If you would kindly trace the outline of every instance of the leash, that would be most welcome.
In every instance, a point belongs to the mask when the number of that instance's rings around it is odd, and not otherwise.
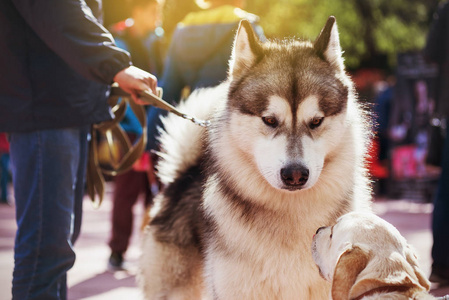
[[[131,169],[136,161],[140,158],[145,150],[147,142],[147,122],[145,109],[140,105],[136,104],[131,98],[131,95],[122,90],[117,84],[113,84],[111,90],[108,102],[115,117],[111,120],[92,125],[86,178],[87,192],[92,201],[95,208],[99,207],[103,201],[105,188],[105,180],[104,175],[115,176],[123,173]],[[211,124],[209,120],[202,120],[183,113],[162,99],[162,89],[158,87],[158,95],[155,95],[148,91],[141,92],[140,99],[144,102],[152,106],[166,110],[194,123],[195,124],[203,127],[207,127]],[[133,144],[120,124],[125,115],[128,105],[132,109],[142,128],[142,134]]]
[[[202,120],[192,116],[186,114],[181,112],[173,106],[161,98],[162,94],[162,89],[158,88],[158,96],[148,91],[143,91],[140,95],[140,99],[146,103],[152,106],[163,109],[180,117],[190,121],[197,125],[204,127],[207,127],[212,123],[208,120]],[[130,95],[118,87],[118,85],[113,85],[111,89],[111,94],[121,96],[130,97]]]

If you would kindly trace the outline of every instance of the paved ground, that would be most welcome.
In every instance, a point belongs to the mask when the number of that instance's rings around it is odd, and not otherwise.
[[[130,299],[137,300],[142,299],[135,282],[135,273],[139,254],[138,241],[138,228],[141,218],[142,206],[137,206],[135,210],[136,218],[136,230],[126,257],[130,266],[130,271],[111,273],[107,271],[106,264],[109,253],[107,242],[109,237],[110,225],[109,217],[111,207],[109,186],[104,203],[99,210],[92,209],[89,199],[85,198],[85,210],[81,235],[75,247],[77,258],[75,265],[68,275],[69,293],[69,300],[81,299],[92,300],[109,300]],[[405,200],[377,200],[374,204],[375,211],[382,217],[397,227],[401,232],[416,249],[419,255],[421,264],[425,272],[429,275],[431,263],[430,252],[432,241],[430,226],[430,220],[432,208],[432,204],[420,204]],[[0,205],[0,300],[12,298],[10,293],[13,262],[13,244],[15,228],[14,213],[14,207]],[[432,294],[439,296],[449,294],[449,287],[439,289],[433,285]]]

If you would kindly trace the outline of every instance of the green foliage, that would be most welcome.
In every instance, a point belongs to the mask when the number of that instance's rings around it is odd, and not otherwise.
[[[199,9],[194,0],[164,0],[163,17],[163,26],[166,33],[169,37],[175,29],[177,23],[181,21],[188,13]]]
[[[440,0],[247,0],[246,10],[260,16],[260,23],[264,29],[266,36],[270,38],[294,37],[308,39],[315,39],[329,16],[334,15],[337,19],[340,35],[340,39],[346,63],[349,68],[355,69],[379,56],[387,57],[388,65],[380,67],[394,68],[397,52],[414,51],[420,49],[424,46],[432,15]],[[164,9],[164,28],[169,36],[177,23],[189,12],[198,9],[194,0],[165,0],[166,5]]]
[[[277,1],[257,0],[247,0],[247,10],[260,16],[262,25],[268,37],[294,37],[313,39],[318,35],[328,16],[333,15],[337,18],[337,23],[339,28],[341,44],[345,52],[344,56],[348,67],[355,68],[376,56],[383,55],[388,58],[389,68],[394,66],[397,53],[422,49],[424,45],[431,17],[437,6],[439,0],[281,0]]]

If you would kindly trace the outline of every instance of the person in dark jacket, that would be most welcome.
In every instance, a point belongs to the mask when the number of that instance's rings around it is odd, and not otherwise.
[[[163,36],[164,31],[161,26],[163,0],[129,0],[131,12],[129,18],[118,22],[111,25],[109,29],[115,40],[115,44],[122,49],[127,51],[131,54],[132,64],[158,77],[162,74],[163,63],[163,45],[164,41]]]
[[[429,279],[433,282],[437,282],[441,285],[449,285],[449,184],[449,130],[446,128],[446,136],[443,153],[442,162],[442,171],[434,203],[432,223],[433,240],[432,255],[433,262],[432,267],[432,271]],[[435,16],[428,35],[427,42],[424,52],[425,57],[429,60],[438,64],[439,68],[439,73],[437,85],[436,106],[436,111],[447,119],[449,115],[449,1],[444,1],[440,6]]]
[[[6,134],[0,131],[0,204],[9,204],[8,199],[8,191],[9,171],[9,143]]]
[[[155,180],[152,160],[149,152],[144,152],[139,162],[147,162],[141,170],[134,167],[130,170],[114,177],[114,183],[111,236],[109,242],[111,253],[108,263],[108,269],[113,271],[126,269],[124,262],[124,255],[128,248],[133,228],[133,208],[137,202],[140,194],[143,194],[145,208],[149,207],[157,190],[158,184]],[[117,46],[126,50],[130,53],[134,65],[157,76],[162,72],[161,28],[157,27],[161,18],[161,5],[160,0],[133,0],[130,2],[131,8],[131,17],[112,25],[110,31],[114,36]],[[142,128],[136,116],[128,105],[124,118],[120,123],[132,142],[142,135]],[[159,33],[155,34],[157,29]]]
[[[12,298],[16,300],[37,299],[67,299],[66,274],[76,261],[73,245],[80,231],[83,192],[87,155],[88,134],[91,124],[111,119],[107,98],[110,84],[116,82],[126,91],[132,94],[133,100],[141,104],[137,94],[144,90],[156,91],[157,81],[153,75],[131,65],[129,54],[115,46],[113,38],[100,22],[101,2],[97,0],[54,0],[42,1],[20,0],[1,0],[0,5],[0,103],[0,131],[10,133],[10,150],[15,198],[17,229],[14,251],[15,264],[13,273]]]
[[[192,91],[198,88],[216,86],[227,78],[228,64],[231,54],[234,37],[240,21],[245,18],[252,23],[255,31],[261,40],[265,39],[262,28],[257,25],[259,17],[243,10],[245,0],[203,0],[204,4],[209,7],[205,10],[189,13],[177,26],[172,38],[164,65],[164,69],[161,81],[164,100],[174,104],[179,102],[185,89]],[[166,114],[161,110],[152,108],[149,112],[148,120],[153,120],[148,128],[149,140],[154,140],[153,136],[157,136],[157,126],[162,126],[158,119],[160,114]],[[157,144],[149,144],[150,149],[157,149]]]
[[[231,54],[233,41],[239,22],[243,19],[248,19],[254,26],[259,36],[263,36],[261,28],[255,25],[259,20],[257,16],[242,10],[244,0],[210,0],[205,2],[209,3],[210,9],[189,13],[178,25],[173,35],[165,63],[161,85],[164,90],[164,99],[173,103],[178,103],[181,98],[181,91],[188,86],[192,91],[198,88],[214,86],[225,80],[227,76],[229,58]]]

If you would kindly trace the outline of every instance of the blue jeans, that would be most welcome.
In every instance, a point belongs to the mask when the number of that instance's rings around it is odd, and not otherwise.
[[[9,177],[9,154],[7,153],[0,153],[0,192],[1,190],[0,199],[2,201],[7,201],[7,188]]]
[[[442,171],[438,187],[437,194],[434,200],[434,207],[432,223],[433,239],[434,240],[432,249],[433,267],[435,269],[444,269],[449,274],[449,130],[448,128],[443,152]]]
[[[10,137],[10,150],[16,206],[16,219],[18,228],[16,235],[14,252],[15,266],[14,264],[12,295],[14,300],[43,299],[67,299],[66,273],[74,265],[75,255],[72,246],[79,234],[82,214],[82,202],[84,191],[84,177],[86,169],[89,127],[65,129],[46,130],[23,133],[13,133]]]

